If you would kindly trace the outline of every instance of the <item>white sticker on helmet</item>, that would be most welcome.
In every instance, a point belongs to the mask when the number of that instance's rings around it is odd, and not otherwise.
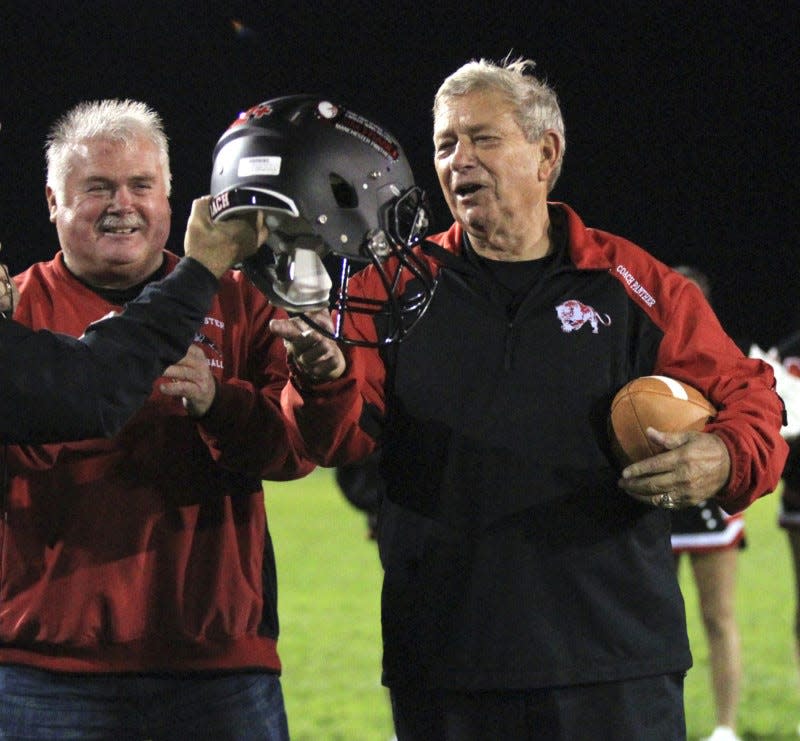
[[[330,102],[326,101],[320,101],[318,104],[318,111],[321,116],[326,119],[333,119],[338,115],[339,111],[337,106]]]
[[[239,160],[237,172],[238,177],[246,177],[262,175],[274,176],[280,174],[281,164],[281,157],[275,156],[262,156],[258,157],[244,157]]]

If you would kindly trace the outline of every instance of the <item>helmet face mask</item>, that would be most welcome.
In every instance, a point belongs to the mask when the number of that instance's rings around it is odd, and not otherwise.
[[[295,95],[266,101],[241,114],[221,137],[215,149],[211,185],[211,216],[216,219],[256,209],[264,211],[269,234],[267,245],[240,266],[273,304],[299,314],[327,307],[337,313],[333,333],[303,317],[321,332],[346,344],[384,345],[402,340],[432,297],[433,282],[425,260],[411,250],[420,242],[429,223],[424,193],[414,185],[413,175],[400,146],[390,133],[348,109],[311,95]],[[369,298],[350,295],[349,276],[368,264],[373,265],[386,295]],[[375,342],[348,336],[348,314],[373,314],[376,327],[382,327]],[[400,291],[402,272],[410,271],[412,291]],[[333,271],[337,284],[335,290],[326,265]]]

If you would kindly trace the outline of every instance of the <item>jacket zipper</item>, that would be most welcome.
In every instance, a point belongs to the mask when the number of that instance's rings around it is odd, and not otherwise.
[[[513,346],[514,324],[513,320],[507,323],[507,329],[505,341],[504,364],[504,370],[508,371],[512,368],[513,354]]]

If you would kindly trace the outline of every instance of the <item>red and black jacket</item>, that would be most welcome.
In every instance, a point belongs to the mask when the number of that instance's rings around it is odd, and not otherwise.
[[[782,408],[769,366],[743,357],[695,286],[628,240],[587,227],[567,205],[551,204],[551,221],[563,231],[562,247],[551,256],[512,315],[491,278],[463,254],[464,236],[458,224],[432,239],[425,252],[438,281],[430,307],[403,344],[390,350],[350,349],[346,374],[335,382],[307,386],[297,377],[283,396],[287,413],[294,415],[313,457],[327,466],[359,458],[379,445],[387,493],[379,527],[379,543],[386,574],[383,588],[384,678],[389,686],[405,682],[471,690],[525,688],[614,680],[683,671],[691,664],[681,595],[674,575],[668,513],[633,500],[616,487],[619,474],[607,447],[606,416],[612,395],[628,380],[646,374],[668,375],[694,385],[721,410],[707,429],[721,436],[731,455],[731,478],[718,498],[728,511],[738,511],[777,486],[787,449],[780,435]],[[370,291],[369,269],[362,279]]]
[[[92,439],[33,447],[9,446],[7,459],[10,478],[0,521],[0,664],[20,664],[62,672],[101,672],[280,671],[275,563],[266,517],[262,481],[296,479],[314,468],[301,454],[298,437],[281,412],[280,396],[288,378],[284,345],[268,328],[271,318],[286,318],[239,272],[230,270],[220,280],[217,292],[194,335],[194,343],[201,348],[218,387],[213,405],[200,420],[189,417],[179,398],[164,396],[157,380],[143,406],[113,439]],[[19,320],[29,326],[78,335],[88,323],[120,308],[70,274],[60,252],[51,262],[35,264],[20,276]],[[164,252],[165,272],[175,269],[177,256]]]

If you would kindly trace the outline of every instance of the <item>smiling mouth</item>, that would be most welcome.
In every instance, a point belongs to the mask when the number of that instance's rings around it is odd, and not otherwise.
[[[126,236],[131,235],[140,230],[141,225],[137,223],[118,223],[116,224],[107,222],[99,224],[99,231],[104,234]]]

